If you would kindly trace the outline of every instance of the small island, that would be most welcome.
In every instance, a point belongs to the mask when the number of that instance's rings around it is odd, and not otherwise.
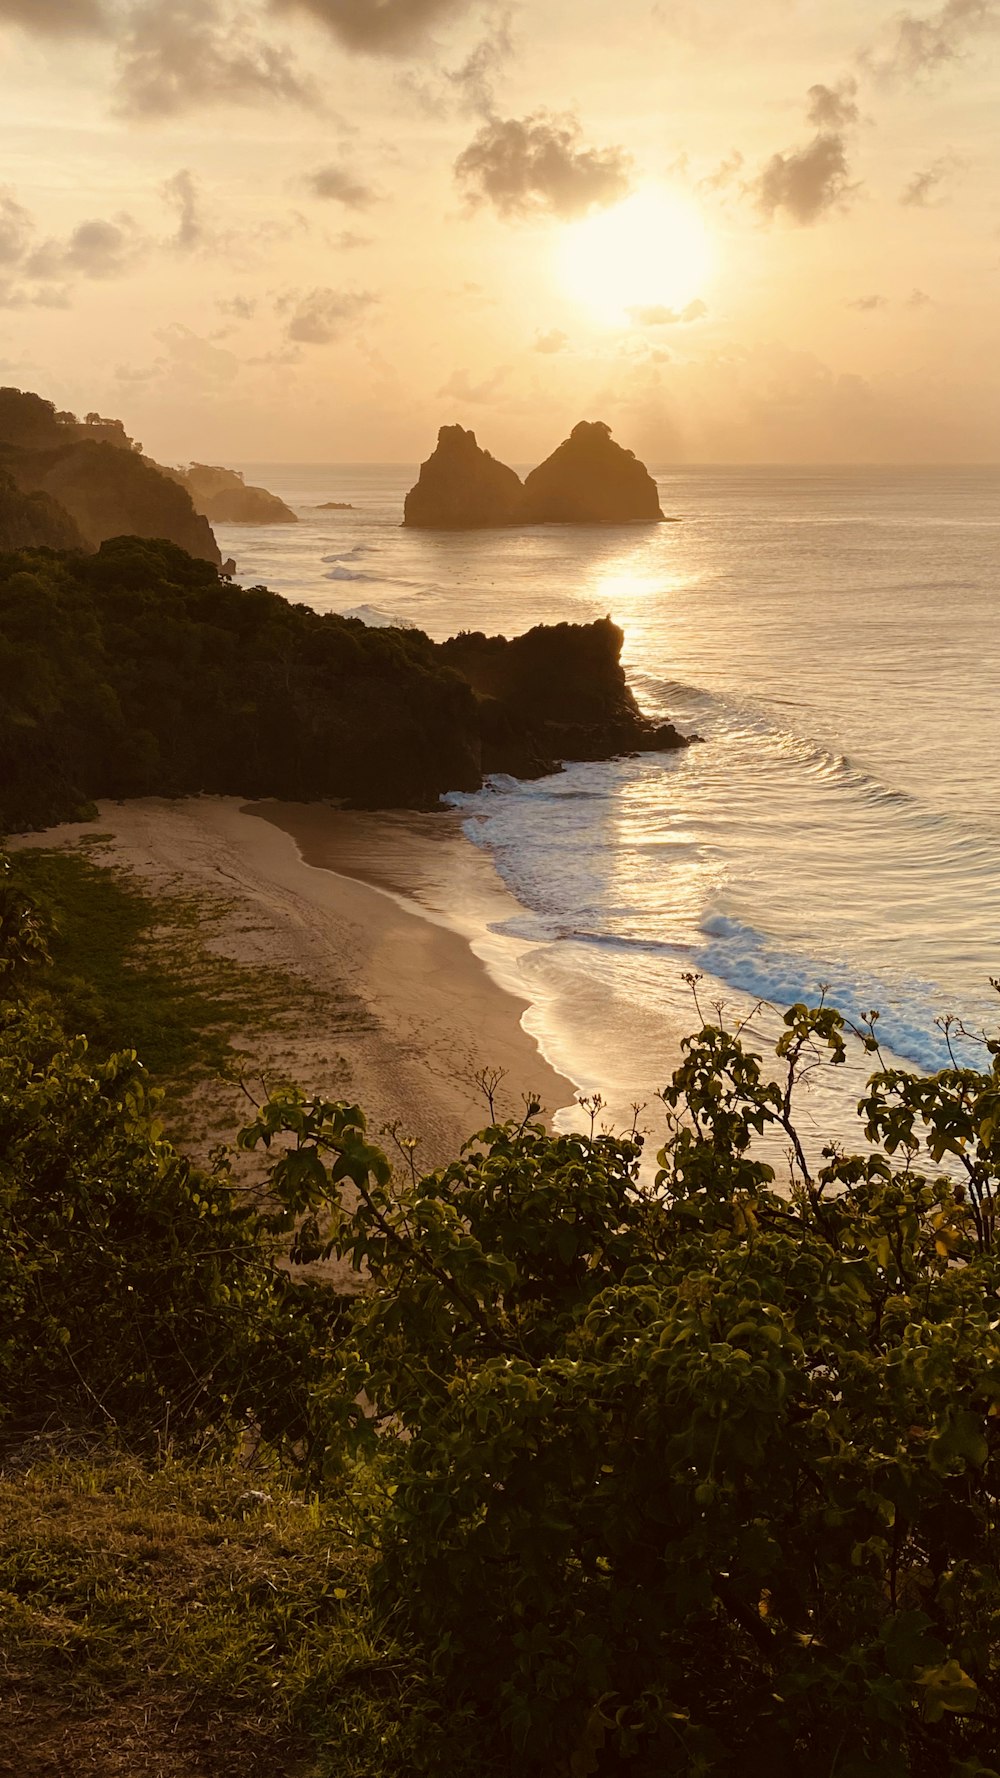
[[[350,511],[354,510],[352,503],[336,501],[330,500],[319,504],[313,509],[317,511]]]
[[[403,522],[406,527],[444,530],[559,523],[580,524],[627,524],[664,522],[656,485],[644,464],[614,440],[606,422],[583,422],[575,426],[570,436],[522,483],[517,473],[479,446],[475,434],[457,425],[441,427],[435,452],[422,465],[418,481],[406,497]]]

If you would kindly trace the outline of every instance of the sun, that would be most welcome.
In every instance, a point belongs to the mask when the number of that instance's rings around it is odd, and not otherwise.
[[[661,321],[677,316],[700,298],[713,267],[712,243],[698,208],[682,195],[666,189],[646,188],[611,208],[566,226],[557,245],[559,278],[569,296],[588,307],[602,321],[615,326],[659,314]]]

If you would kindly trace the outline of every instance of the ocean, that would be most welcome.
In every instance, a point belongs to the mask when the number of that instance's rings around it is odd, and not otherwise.
[[[513,635],[539,622],[584,621],[609,613],[625,632],[624,664],[641,706],[703,740],[683,753],[577,765],[535,784],[496,779],[480,795],[452,797],[469,841],[487,850],[520,907],[481,949],[531,1002],[525,1021],[550,1060],[585,1092],[601,1091],[620,1121],[665,1083],[682,1035],[719,1005],[735,1020],[764,1000],[763,1031],[774,1031],[786,1006],[826,995],[853,1022],[874,1008],[888,1059],[925,1071],[949,1062],[948,1015],[975,1031],[1000,1027],[1000,1002],[989,978],[1000,973],[1000,782],[996,754],[1000,697],[1000,468],[683,468],[658,473],[662,508],[678,523],[632,528],[551,527],[452,535],[402,530],[402,503],[417,466],[252,465],[243,472],[287,499],[301,515],[299,527],[217,528],[223,553],[235,556],[242,585],[263,584],[317,609],[421,628],[437,640],[464,628]],[[814,1076],[801,1115],[818,1140],[857,1140],[853,1109],[869,1065],[856,1050],[848,1069]],[[950,1033],[960,1060],[982,1058],[972,1039]],[[447,916],[448,884],[425,893]],[[326,500],[351,502],[351,511],[317,511]]]

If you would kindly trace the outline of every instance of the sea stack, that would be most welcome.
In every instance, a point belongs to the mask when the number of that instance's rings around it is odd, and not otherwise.
[[[416,528],[441,529],[485,528],[512,525],[522,520],[523,487],[516,473],[479,447],[473,431],[454,425],[440,428],[437,447],[431,457],[422,464],[418,482],[405,498],[404,525]]]
[[[528,523],[622,524],[663,521],[656,483],[636,456],[612,440],[610,428],[604,422],[580,422],[549,458],[527,476],[524,486],[523,518]]]

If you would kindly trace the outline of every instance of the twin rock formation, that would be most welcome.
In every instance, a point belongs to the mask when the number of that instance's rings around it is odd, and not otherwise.
[[[458,425],[441,427],[436,451],[422,466],[418,482],[405,499],[404,524],[412,528],[459,529],[554,523],[587,524],[622,524],[659,522],[664,519],[655,482],[635,455],[613,441],[609,427],[601,422],[580,422],[554,453],[522,482],[516,472],[479,447],[474,433]]]

